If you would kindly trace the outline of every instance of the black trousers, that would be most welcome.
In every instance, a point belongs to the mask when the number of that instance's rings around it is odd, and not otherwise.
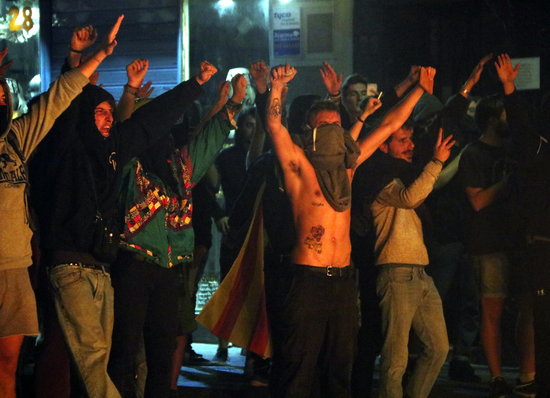
[[[356,344],[358,324],[358,314],[356,281],[353,276],[340,277],[336,276],[330,277],[296,264],[293,268],[293,278],[289,291],[282,308],[278,333],[280,338],[274,344],[272,378],[270,385],[272,397],[294,397],[305,398],[318,395],[338,398],[351,396],[350,386],[351,370]]]
[[[168,397],[170,390],[170,375],[172,356],[175,346],[177,326],[177,274],[174,268],[169,269],[144,261],[140,261],[129,252],[122,251],[117,262],[113,264],[111,274],[114,291],[114,318],[113,341],[109,367],[109,374],[123,398],[134,398],[136,393],[135,378],[135,360],[143,337],[147,363],[147,377],[145,387],[145,397],[158,398]]]

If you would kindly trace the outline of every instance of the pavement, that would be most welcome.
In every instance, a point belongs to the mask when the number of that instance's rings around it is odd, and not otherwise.
[[[217,344],[205,343],[193,343],[193,349],[211,362],[195,366],[183,366],[178,383],[179,392],[181,397],[218,398],[268,398],[268,387],[253,387],[244,375],[245,358],[241,353],[241,349],[237,347],[229,347],[228,362],[217,362],[215,358]],[[474,364],[475,371],[482,379],[481,383],[468,383],[452,381],[447,376],[447,362],[443,368],[429,398],[451,398],[488,397],[488,383],[490,375],[486,365],[482,364]],[[514,385],[518,369],[513,367],[504,367],[504,376],[510,385]],[[375,383],[378,377],[375,373]]]

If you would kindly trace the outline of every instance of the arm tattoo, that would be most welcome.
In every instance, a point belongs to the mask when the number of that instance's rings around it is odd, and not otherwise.
[[[304,242],[308,249],[314,250],[316,253],[320,254],[322,251],[322,244],[321,240],[325,232],[325,228],[321,225],[311,227],[310,234],[306,237]]]
[[[272,104],[269,109],[269,116],[273,117],[277,117],[281,116],[282,113],[281,108],[281,104],[279,98],[274,98]]]

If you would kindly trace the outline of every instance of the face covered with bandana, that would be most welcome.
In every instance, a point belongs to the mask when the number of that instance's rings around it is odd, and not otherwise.
[[[351,186],[347,170],[354,167],[360,151],[350,134],[339,125],[340,117],[338,113],[333,112],[321,112],[310,120],[316,127],[307,131],[302,135],[295,138],[297,145],[301,147],[314,169],[321,189],[325,198],[334,210],[341,212],[348,209],[351,203]],[[320,115],[324,113],[328,115]]]

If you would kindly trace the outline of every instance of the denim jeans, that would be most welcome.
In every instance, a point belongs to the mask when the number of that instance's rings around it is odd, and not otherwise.
[[[412,328],[422,344],[422,350],[406,388],[406,395],[412,398],[423,398],[428,396],[433,385],[446,358],[449,348],[446,328],[443,313],[441,299],[431,278],[426,273],[423,267],[405,266],[382,266],[377,279],[377,292],[380,299],[380,306],[382,314],[382,330],[384,337],[384,341],[381,353],[380,374],[380,398],[403,398],[402,378],[407,366],[409,333]]]
[[[81,267],[77,264],[60,264],[50,269],[49,277],[55,293],[55,303],[60,325],[80,375],[90,398],[119,398],[120,395],[106,372],[110,353],[113,324],[113,290],[109,273],[104,271]]]

